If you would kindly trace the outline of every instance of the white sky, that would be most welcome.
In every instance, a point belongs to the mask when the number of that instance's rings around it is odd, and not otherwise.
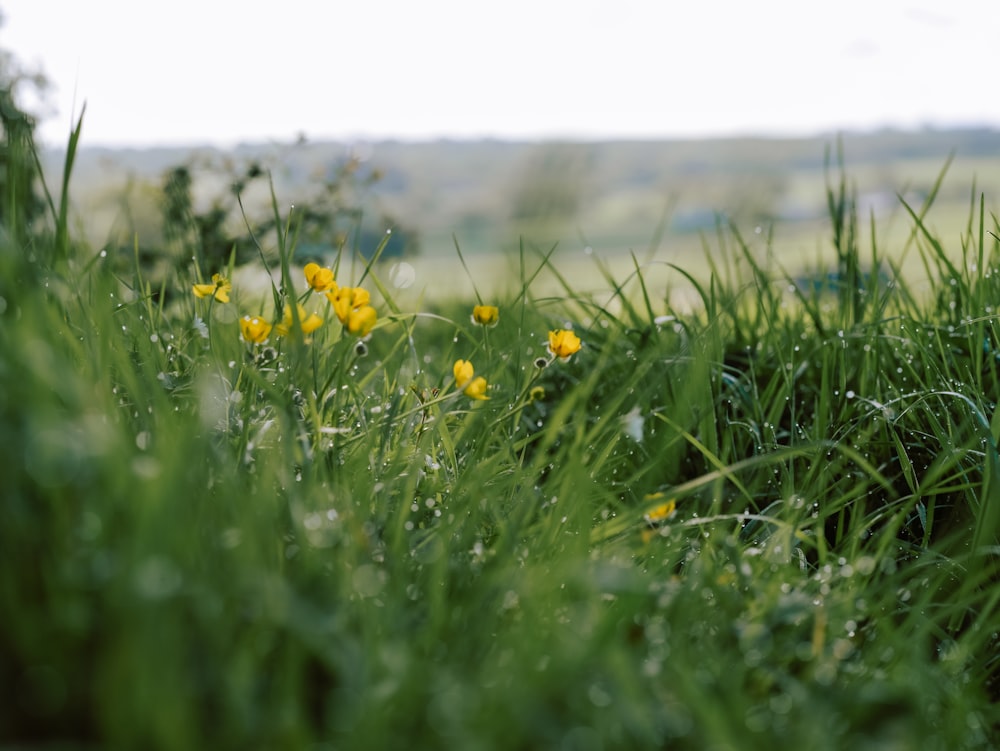
[[[0,46],[29,66],[40,66],[56,86],[47,99],[55,113],[44,120],[40,135],[47,145],[63,146],[74,114],[86,100],[83,145],[232,144],[242,141],[291,140],[302,132],[310,139],[467,137],[536,138],[662,137],[743,134],[805,134],[844,128],[968,124],[1000,127],[1000,2],[993,0],[509,0],[487,4],[470,0],[171,0],[0,0]]]

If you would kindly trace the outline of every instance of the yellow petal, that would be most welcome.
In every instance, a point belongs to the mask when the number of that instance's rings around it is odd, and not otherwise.
[[[367,336],[374,326],[377,320],[377,314],[375,308],[369,305],[365,305],[357,309],[350,311],[346,326],[349,332],[354,335],[360,337]]]
[[[456,361],[453,367],[453,372],[456,383],[456,387],[460,389],[464,388],[472,379],[474,374],[474,370],[472,362],[460,359]]]
[[[323,321],[317,314],[307,314],[303,305],[297,303],[296,310],[299,326],[304,334],[308,334],[320,327]],[[275,333],[282,336],[288,335],[294,325],[294,321],[291,306],[286,306],[283,313],[282,321],[274,326]]]
[[[326,295],[332,306],[335,313],[342,324],[346,324],[351,308],[351,288],[345,287],[339,287],[331,292],[327,292]]]
[[[300,323],[303,333],[307,334],[311,333],[320,327],[323,322],[322,318],[315,313],[312,313],[304,319],[300,319]]]
[[[486,394],[488,386],[486,379],[480,376],[475,378],[465,387],[464,392],[466,396],[478,400],[487,400],[490,398]]]
[[[352,297],[351,306],[356,309],[361,307],[370,303],[370,293],[366,289],[358,287],[352,289]]]

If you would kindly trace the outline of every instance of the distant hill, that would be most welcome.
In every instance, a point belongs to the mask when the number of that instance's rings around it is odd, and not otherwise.
[[[450,251],[453,233],[470,252],[497,248],[519,233],[536,236],[541,240],[571,238],[615,250],[647,242],[665,216],[667,233],[680,237],[712,228],[720,214],[747,223],[813,221],[824,214],[824,162],[841,148],[848,172],[869,209],[896,205],[895,193],[927,191],[950,154],[954,156],[952,176],[940,200],[967,203],[972,182],[995,198],[1000,191],[1000,130],[970,129],[831,133],[808,138],[749,138],[648,141],[567,142],[452,141],[299,142],[242,145],[227,152],[212,148],[109,149],[81,147],[74,172],[74,197],[88,230],[98,239],[122,221],[123,212],[154,222],[155,191],[167,169],[187,163],[201,179],[201,195],[208,201],[214,192],[228,189],[222,167],[257,162],[270,171],[281,202],[315,201],[307,189],[353,158],[360,178],[379,176],[361,198],[373,217],[386,212],[420,237],[423,252]],[[62,167],[63,154],[55,150],[43,154],[43,163],[54,182]],[[146,208],[124,205],[146,201]]]

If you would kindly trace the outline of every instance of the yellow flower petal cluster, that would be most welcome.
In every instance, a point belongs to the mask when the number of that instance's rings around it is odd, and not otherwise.
[[[244,315],[240,320],[240,326],[241,334],[244,340],[250,343],[260,344],[266,341],[272,329],[272,325],[268,322],[256,316],[252,317],[248,315]]]
[[[304,273],[307,283],[311,289],[317,292],[326,292],[336,289],[336,285],[333,272],[331,269],[320,266],[312,261],[304,266]]]
[[[565,362],[572,355],[581,350],[582,342],[571,330],[565,330],[551,331],[549,332],[547,349],[551,355]]]
[[[299,325],[303,334],[308,335],[320,327],[324,321],[315,313],[307,314],[303,305],[298,304],[296,309]],[[294,324],[293,312],[290,306],[286,306],[284,310],[282,321],[274,326],[274,332],[280,336],[285,336],[290,333]]]
[[[644,515],[644,519],[651,524],[656,524],[667,520],[676,512],[676,502],[673,498],[660,504],[652,509]],[[652,496],[648,496],[647,499],[654,499],[658,497],[662,497],[663,493],[657,493]]]
[[[233,288],[230,280],[218,273],[212,275],[212,283],[196,284],[193,285],[193,293],[197,298],[213,297],[218,301],[222,303],[227,303],[230,301],[229,294]]]
[[[498,324],[499,316],[499,312],[498,307],[489,305],[477,305],[473,307],[472,319],[473,323],[480,325],[492,327]]]
[[[325,293],[335,313],[342,324],[350,334],[360,337],[366,336],[373,328],[377,320],[377,314],[374,308],[370,304],[370,295],[368,291],[359,287],[338,287],[334,284],[334,289]]]
[[[488,388],[488,384],[485,378],[481,376],[474,376],[474,367],[470,361],[460,359],[456,361],[453,367],[453,372],[455,379],[457,388],[462,389],[466,396],[476,400],[487,400],[490,398],[486,394]]]

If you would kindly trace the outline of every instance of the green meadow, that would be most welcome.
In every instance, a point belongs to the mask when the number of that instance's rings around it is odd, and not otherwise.
[[[495,267],[464,249],[459,231],[433,272],[412,273],[388,252],[391,231],[372,249],[345,238],[320,252],[306,240],[312,206],[291,203],[267,174],[264,214],[244,213],[245,253],[210,254],[197,232],[173,231],[152,253],[138,234],[124,249],[89,242],[75,222],[70,198],[81,129],[71,135],[57,179],[38,186],[40,213],[25,190],[6,190],[0,246],[0,682],[0,748],[522,749],[990,749],[1000,741],[1000,456],[1000,246],[996,195],[966,184],[962,217],[939,232],[935,211],[952,164],[945,160],[916,200],[899,184],[891,233],[859,205],[854,183],[831,144],[821,189],[825,216],[808,263],[793,266],[780,250],[783,225],[718,219],[684,259],[655,256],[656,230],[634,251],[565,260],[559,244],[524,232]],[[30,184],[41,168],[28,143],[9,144],[8,186]]]

